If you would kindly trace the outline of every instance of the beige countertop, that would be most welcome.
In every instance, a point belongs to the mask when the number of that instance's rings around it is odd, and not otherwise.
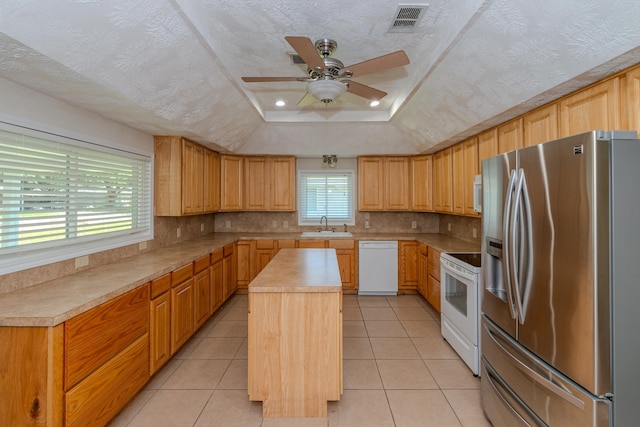
[[[287,293],[292,292],[339,292],[343,289],[335,249],[329,249],[285,248],[280,251],[255,278],[248,287],[248,293],[273,292]]]
[[[238,240],[281,239],[302,239],[299,232],[294,233],[215,233],[112,263],[80,272],[9,293],[0,295],[0,326],[54,326],[169,272]],[[481,249],[478,244],[437,234],[387,233],[356,233],[348,240],[416,240],[443,252],[477,252]]]

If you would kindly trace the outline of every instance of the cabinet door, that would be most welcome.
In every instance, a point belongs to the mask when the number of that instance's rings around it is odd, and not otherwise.
[[[439,314],[441,310],[440,297],[440,281],[428,274],[427,281],[427,300],[434,308]]]
[[[246,289],[255,276],[255,266],[252,259],[252,253],[255,257],[255,241],[238,241],[234,249],[237,266],[236,280],[238,289]]]
[[[243,176],[243,159],[241,156],[221,155],[220,158],[221,176],[220,189],[220,211],[240,211],[243,207],[243,192],[242,188]]]
[[[212,306],[211,312],[214,313],[223,303],[225,298],[224,289],[223,261],[222,258],[222,248],[212,254],[211,277],[211,284]]]
[[[270,210],[275,211],[296,211],[296,206],[295,198],[296,194],[296,162],[295,157],[274,157],[270,159]]]
[[[255,251],[255,276],[257,276],[262,270],[271,260],[275,253],[275,242],[272,240],[257,240],[255,243],[256,248]]]
[[[478,152],[479,170],[481,174],[482,168],[482,161],[495,156],[498,155],[498,146],[497,129],[495,128],[485,132],[478,135]]]
[[[640,67],[637,67],[626,73],[626,86],[627,90],[626,103],[626,109],[628,116],[628,126],[625,128],[632,130],[636,130],[640,135]]]
[[[398,251],[399,281],[398,285],[399,290],[416,290],[418,282],[418,253],[419,249],[418,242],[414,241],[398,241]]]
[[[217,212],[220,208],[220,158],[219,154],[206,148],[204,151],[204,212]]]
[[[409,201],[410,190],[409,175],[409,157],[386,157],[384,160],[384,209],[388,210],[409,211]]]
[[[460,215],[464,214],[465,188],[465,175],[464,168],[463,145],[461,142],[452,147],[452,165],[453,173],[452,171],[453,189],[452,193],[453,205],[453,213]]]
[[[503,153],[517,149],[522,148],[523,144],[523,122],[522,118],[517,118],[498,127],[498,149],[499,153]]]
[[[560,138],[597,129],[606,130],[619,129],[620,125],[619,88],[619,78],[616,77],[576,93],[561,100],[559,104]]]
[[[211,314],[211,284],[210,282],[211,278],[209,269],[207,265],[207,268],[197,274],[194,278],[194,327],[196,331],[200,326],[206,322]]]
[[[223,276],[224,300],[226,301],[237,289],[237,283],[236,279],[237,275],[237,262],[234,254],[235,250],[233,243],[224,247],[223,251],[224,255],[223,260]]]
[[[434,183],[433,181],[434,209],[439,212],[450,213],[453,213],[452,187],[452,149],[448,148],[434,154]]]
[[[151,375],[156,372],[168,361],[171,356],[171,292],[165,292],[165,293],[150,301],[150,365]]]
[[[524,136],[523,145],[527,147],[553,140],[558,139],[558,105],[554,103],[526,114],[523,117],[523,126]]]
[[[268,200],[270,192],[269,183],[269,175],[267,161],[265,157],[249,156],[244,158],[244,189],[245,193],[244,198],[244,210],[265,211],[269,209],[269,202]]]
[[[410,207],[412,211],[433,211],[432,190],[432,155],[425,155],[423,156],[416,156],[411,158],[411,165],[410,169],[411,173],[410,185],[411,189],[411,205]]]
[[[478,149],[477,138],[473,137],[463,142],[463,169],[462,173],[464,197],[464,214],[468,216],[479,216],[479,213],[475,212],[474,207],[474,184],[475,176],[479,174]],[[457,174],[453,173],[455,177]]]
[[[419,245],[418,268],[418,281],[417,290],[426,300],[427,296],[427,248],[425,244],[421,243]]]
[[[328,240],[327,247],[336,249],[337,260],[342,282],[342,287],[344,291],[355,291],[357,288],[357,281],[356,244],[355,240]]]
[[[358,209],[364,211],[369,211],[384,210],[384,161],[383,157],[358,157]]]
[[[183,138],[183,154],[182,171],[183,175],[182,184],[182,194],[183,214],[203,213],[204,209],[204,189],[203,184],[204,162],[204,147]]]
[[[193,313],[194,295],[193,277],[172,288],[171,293],[171,308],[172,306],[171,319],[172,336],[171,343],[171,353],[175,354],[178,350],[190,337],[194,330],[194,317]]]

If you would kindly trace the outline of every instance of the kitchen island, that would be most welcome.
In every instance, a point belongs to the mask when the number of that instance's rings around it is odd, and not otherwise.
[[[327,401],[339,400],[342,392],[342,287],[335,249],[298,249],[281,249],[263,271],[253,280],[248,289],[248,390],[250,401],[263,401],[263,417],[327,417]]]

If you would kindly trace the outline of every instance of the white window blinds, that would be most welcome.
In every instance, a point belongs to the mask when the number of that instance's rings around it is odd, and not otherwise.
[[[300,201],[299,212],[299,224],[304,225],[317,224],[322,216],[326,216],[329,221],[338,224],[346,223],[352,225],[354,221],[353,202],[353,172],[301,172],[299,176]]]
[[[148,234],[151,226],[151,163],[148,157],[85,144],[62,143],[63,138],[45,134],[41,137],[0,129],[0,255],[27,251],[31,249],[56,248],[65,245],[100,240],[114,236],[139,233]]]

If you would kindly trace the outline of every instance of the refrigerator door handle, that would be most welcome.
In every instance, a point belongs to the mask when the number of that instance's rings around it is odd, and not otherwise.
[[[513,256],[509,260],[513,260],[512,273],[514,278],[512,288],[517,309],[519,323],[524,325],[525,319],[525,310],[528,300],[532,271],[531,272],[533,247],[532,236],[531,209],[525,175],[523,169],[519,169],[517,173],[517,180],[511,226],[512,239],[511,243]]]
[[[510,219],[513,214],[513,194],[515,189],[516,179],[516,171],[511,169],[507,190],[506,198],[504,206],[503,219],[503,237],[504,235],[503,260],[504,280],[506,281],[507,301],[512,319],[517,319],[517,315],[515,305],[512,281],[512,276],[511,253],[514,251],[510,244],[510,235],[512,231],[510,228]]]

